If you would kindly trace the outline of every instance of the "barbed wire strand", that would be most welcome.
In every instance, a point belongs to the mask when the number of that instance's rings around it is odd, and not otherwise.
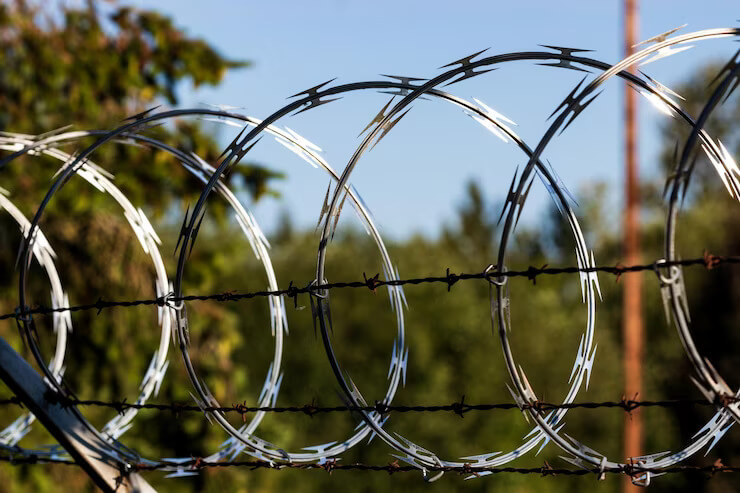
[[[419,472],[418,466],[400,465],[397,460],[385,465],[366,464],[362,463],[342,464],[335,459],[329,460],[321,464],[315,463],[279,463],[259,460],[237,461],[207,461],[201,458],[193,457],[192,461],[180,462],[169,462],[165,460],[152,464],[132,464],[130,471],[149,471],[179,469],[185,471],[197,471],[210,468],[244,467],[252,470],[261,469],[280,470],[287,469],[310,470],[323,470],[329,473],[336,471],[361,471],[384,472],[391,474],[399,472]],[[618,468],[607,468],[577,469],[555,468],[545,461],[544,466],[527,468],[503,467],[479,468],[473,469],[471,464],[460,467],[438,466],[425,468],[431,471],[440,471],[464,474],[500,473],[533,474],[544,476],[579,476],[592,475],[601,476],[606,473],[626,474],[632,476],[648,473],[664,474],[691,473],[740,473],[740,467],[726,466],[719,459],[711,465],[697,466],[675,466],[661,469],[629,465]],[[4,455],[0,455],[0,461],[16,465],[50,464],[77,465],[74,461],[32,455],[17,457]]]
[[[73,312],[97,310],[98,314],[105,309],[115,307],[129,307],[145,305],[167,306],[172,303],[191,301],[212,301],[223,302],[236,301],[258,297],[280,296],[285,295],[297,304],[297,295],[341,288],[369,288],[374,293],[378,287],[391,286],[417,285],[428,283],[442,283],[448,285],[448,292],[457,281],[474,280],[489,280],[503,278],[524,277],[536,284],[537,276],[600,272],[615,275],[618,281],[620,276],[626,273],[647,271],[676,266],[702,266],[709,270],[722,265],[740,263],[740,256],[725,256],[713,255],[706,252],[702,257],[672,261],[657,260],[648,264],[599,266],[591,267],[548,267],[547,264],[539,268],[531,266],[527,269],[498,272],[490,266],[481,272],[456,274],[447,269],[445,275],[416,278],[384,280],[379,278],[379,273],[372,277],[363,274],[363,280],[326,283],[317,283],[313,281],[304,287],[297,287],[292,280],[287,288],[278,290],[266,290],[243,293],[229,291],[204,295],[190,295],[178,297],[170,295],[147,299],[110,301],[99,298],[96,302],[65,307],[49,307],[41,305],[34,307],[17,307],[14,312],[0,315],[0,320],[13,319],[19,320],[35,314],[46,315],[63,312]]]
[[[674,408],[692,406],[706,406],[723,407],[740,400],[738,397],[727,396],[714,402],[704,399],[636,400],[623,398],[619,401],[601,401],[558,404],[546,402],[527,403],[520,405],[513,403],[473,404],[465,403],[464,397],[459,401],[448,404],[438,405],[390,405],[379,402],[373,405],[363,406],[319,406],[312,403],[299,406],[248,406],[244,404],[235,404],[231,406],[200,406],[182,403],[128,403],[125,399],[116,401],[84,400],[64,396],[49,392],[48,401],[66,406],[90,406],[111,408],[122,414],[129,409],[162,411],[177,414],[184,412],[214,412],[246,414],[260,412],[287,413],[299,413],[311,416],[324,413],[345,412],[376,412],[380,414],[417,412],[451,412],[460,416],[472,411],[509,410],[513,409],[522,410],[534,409],[543,412],[559,409],[576,409],[619,408],[627,412],[644,407]],[[17,396],[0,400],[0,405],[16,405],[23,408],[22,402]]]

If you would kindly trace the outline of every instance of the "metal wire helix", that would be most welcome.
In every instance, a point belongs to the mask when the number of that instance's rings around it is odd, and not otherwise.
[[[209,194],[214,190],[227,200],[268,277],[270,291],[279,287],[269,259],[268,245],[253,216],[242,207],[220,178],[241,160],[266,132],[313,166],[325,170],[334,182],[319,216],[320,236],[314,289],[308,291],[329,362],[349,407],[359,409],[363,420],[354,435],[344,440],[303,448],[309,452],[288,452],[254,434],[265,413],[237,429],[229,422],[190,358],[187,310],[183,302],[159,305],[160,345],[153,356],[136,404],[144,404],[158,389],[166,372],[170,332],[174,335],[196,395],[198,406],[231,436],[207,461],[232,460],[243,452],[269,464],[325,463],[368,437],[378,436],[398,453],[398,458],[422,471],[426,480],[434,481],[446,470],[464,470],[476,479],[536,448],[552,441],[566,452],[565,460],[584,468],[628,472],[637,484],[648,485],[661,469],[667,470],[706,447],[711,449],[735,421],[740,421],[740,391],[734,393],[708,361],[699,354],[692,338],[682,272],[675,246],[677,210],[693,169],[687,161],[698,140],[731,195],[740,201],[740,170],[725,147],[702,128],[712,112],[738,84],[740,69],[736,56],[722,72],[719,84],[696,122],[672,99],[673,91],[647,76],[636,76],[625,70],[636,62],[646,63],[683,51],[672,47],[694,41],[740,35],[740,29],[709,29],[663,40],[614,65],[575,55],[579,50],[550,47],[553,51],[520,52],[480,58],[480,52],[447,65],[453,68],[426,82],[404,77],[391,81],[373,81],[330,86],[326,82],[295,95],[299,98],[262,120],[225,111],[199,109],[143,112],[113,131],[65,132],[40,137],[8,133],[0,138],[0,148],[14,152],[0,167],[25,154],[47,154],[65,163],[31,221],[24,218],[6,197],[0,194],[0,204],[21,226],[24,238],[20,258],[19,307],[26,307],[29,267],[34,256],[45,269],[52,283],[52,305],[56,308],[69,305],[53,266],[53,251],[38,228],[39,221],[55,193],[76,173],[118,201],[142,245],[155,264],[157,297],[173,292],[172,299],[183,298],[183,278],[189,251],[193,248]],[[497,327],[512,385],[513,400],[536,426],[511,453],[487,452],[447,461],[402,436],[389,434],[383,427],[388,416],[370,407],[336,357],[330,335],[333,326],[328,290],[324,290],[327,252],[347,197],[374,240],[383,261],[385,282],[401,279],[366,205],[348,180],[365,152],[372,148],[408,113],[410,103],[427,95],[457,105],[505,143],[510,139],[529,159],[521,174],[515,173],[502,214],[504,221],[496,263],[490,271],[499,275],[486,277],[491,283],[492,324]],[[595,260],[571,204],[572,197],[554,170],[539,159],[550,141],[570,124],[598,96],[597,89],[614,76],[622,78],[654,104],[681,118],[691,129],[676,167],[676,179],[672,181],[666,223],[665,258],[654,265],[665,303],[697,375],[696,381],[709,401],[718,408],[716,414],[681,451],[632,458],[627,462],[614,461],[561,432],[568,408],[582,386],[588,386],[596,351],[595,326],[597,299],[600,294]],[[572,232],[587,318],[563,406],[545,411],[536,405],[540,400],[517,362],[509,340],[511,303],[506,272],[507,250],[536,175],[540,179]],[[150,223],[89,159],[94,150],[109,142],[140,143],[172,154],[205,185],[199,200],[183,222],[175,278],[168,276],[157,250],[158,238]],[[496,65],[520,61],[554,61],[557,67],[580,70],[579,65],[603,71],[584,86],[585,77],[555,111],[556,119],[536,147],[531,149],[509,126],[513,123],[479,100],[471,103],[436,88],[487,73]],[[337,172],[319,155],[319,148],[291,130],[275,126],[280,119],[335,101],[330,97],[365,90],[389,90],[393,96],[364,130],[369,131],[342,172]],[[225,151],[216,166],[138,133],[153,124],[182,117],[211,118],[243,129]],[[61,382],[66,330],[72,330],[68,311],[53,318],[58,341],[55,357],[47,364],[35,340],[33,313],[26,312],[16,319],[27,343],[51,386],[61,397],[69,394]],[[391,352],[388,389],[380,404],[390,406],[399,385],[404,384],[408,357],[403,310],[405,299],[401,285],[387,284],[396,320],[396,336]],[[258,405],[274,407],[282,377],[280,367],[284,337],[287,333],[284,295],[268,297],[275,351]],[[161,462],[144,459],[116,441],[131,426],[138,408],[130,408],[107,424],[101,433],[111,445],[109,454],[157,469]],[[15,453],[58,459],[64,455],[52,445],[47,452],[21,449],[15,445],[31,424],[27,415],[0,434],[0,440]],[[74,157],[56,148],[62,143],[93,135],[99,140]],[[163,468],[175,476],[190,475],[191,457],[170,459]],[[459,280],[447,274],[449,287]]]

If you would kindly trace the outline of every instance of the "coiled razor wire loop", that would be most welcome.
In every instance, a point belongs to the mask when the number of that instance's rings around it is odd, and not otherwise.
[[[239,202],[225,184],[219,183],[217,191],[229,204],[234,210],[237,221],[250,243],[257,258],[262,261],[269,283],[269,289],[277,289],[277,282],[267,249],[267,242],[253,217]],[[287,323],[281,301],[274,297],[268,298],[271,314],[271,330],[276,342],[273,360],[267,375],[259,401],[260,406],[267,406],[274,403],[281,381],[279,374],[283,343],[283,332],[287,333]],[[207,176],[212,172],[212,168],[194,154],[188,154],[149,137],[131,134],[120,142],[131,144],[144,144],[171,154],[181,162],[185,168],[202,181],[207,181]],[[13,142],[10,150],[18,150],[17,147],[24,146],[14,157],[24,152],[35,152],[35,149],[42,149],[46,153],[64,153],[52,147],[71,140],[103,134],[106,132],[82,131],[55,135],[46,140],[24,140],[24,136],[10,136]],[[166,358],[164,364],[156,365],[160,361],[154,359],[150,365],[141,387],[144,391],[136,402],[139,406],[145,403],[152,391],[156,394],[163,379],[167,365]],[[129,428],[139,407],[127,408],[106,425],[103,431],[112,439],[116,439]],[[173,314],[179,313],[176,307],[163,304],[158,306],[158,317],[160,321],[165,320],[172,321]],[[245,432],[253,432],[264,417],[264,412],[259,412],[242,426]],[[143,229],[133,222],[128,212],[127,217],[143,246],[143,233],[153,232],[150,226]],[[169,328],[162,335],[160,348],[155,356],[166,353],[171,332]],[[231,454],[230,444],[223,444],[220,450],[208,460],[219,460]],[[162,290],[159,282],[157,288],[158,299],[167,299],[172,287],[168,282],[168,290]],[[138,213],[143,217],[143,211]],[[35,451],[29,453],[39,454]]]
[[[324,462],[329,458],[343,453],[366,438],[370,432],[369,428],[362,426],[357,429],[353,435],[342,442],[330,442],[318,445],[303,447],[307,452],[289,452],[263,440],[233,428],[220,411],[208,412],[232,437],[226,442],[232,445],[232,458],[243,452],[262,460],[277,460],[291,462]],[[318,154],[319,148],[288,128],[284,130],[267,124],[264,128],[266,132],[276,137],[277,141],[295,153],[314,167],[324,169],[334,180],[338,175],[325,160]],[[388,278],[399,278],[397,271],[393,265],[384,243],[375,225],[371,214],[357,191],[350,189],[351,203],[367,231],[373,238],[381,254],[384,269]],[[394,355],[404,359],[405,335],[404,315],[400,307],[405,301],[402,287],[389,288],[391,306],[396,310],[397,337],[394,343]],[[187,347],[181,345],[188,372],[198,394],[206,405],[218,406],[203,382],[197,378],[197,374],[191,364]],[[405,375],[405,363],[390,372],[388,389],[384,401],[390,403]],[[242,128],[260,126],[263,122],[253,118],[236,116],[242,120]],[[313,297],[321,296],[321,293],[313,293],[311,302],[313,310]],[[225,115],[233,120],[235,115]],[[183,250],[188,242],[183,240]],[[178,277],[174,286],[182,279]]]
[[[559,423],[553,420],[552,415],[547,415],[530,408],[527,413],[534,419],[540,430],[572,457],[563,458],[579,466],[590,464],[606,469],[622,468],[635,464],[653,468],[663,468],[668,467],[694,454],[711,441],[709,448],[713,446],[722,434],[728,419],[728,411],[724,407],[694,438],[688,446],[678,453],[663,452],[630,459],[630,464],[609,461],[606,456],[590,448],[565,434],[565,439],[558,433],[560,429],[553,429]],[[671,54],[670,46],[690,41],[740,35],[740,29],[711,29],[674,37],[647,48],[623,60],[601,74],[579,92],[580,83],[566,99],[560,108],[564,108],[557,117],[540,142],[532,157],[525,168],[516,191],[516,197],[521,197],[528,177],[536,165],[536,161],[555,134],[561,127],[566,128],[596,96],[585,102],[585,98],[590,95],[607,80],[637,62],[657,53],[651,60]],[[536,402],[537,398],[521,367],[517,369],[505,329],[499,331],[509,372],[520,402]],[[498,263],[499,269],[503,266],[508,240],[515,224],[515,207],[511,207],[508,213],[501,238]],[[505,312],[500,303],[503,296],[501,288],[497,288],[497,297],[491,299],[494,306],[498,301],[497,317],[503,328],[506,322]],[[653,472],[632,475],[633,483],[640,485],[648,485]],[[667,96],[657,93],[661,101],[675,107]],[[569,114],[572,118],[565,122]],[[587,278],[586,282],[590,284],[591,280]]]
[[[393,436],[380,428],[372,413],[363,413],[363,417],[368,424],[374,425],[375,431],[384,441],[403,454],[396,457],[422,470],[426,481],[433,481],[439,478],[443,471],[432,474],[430,470],[442,467],[461,467],[465,465],[475,470],[508,462],[530,450],[545,439],[545,436],[536,430],[524,437],[524,444],[510,453],[490,452],[472,456],[463,457],[463,462],[441,460],[436,454],[399,435]],[[360,158],[377,137],[376,143],[387,133],[398,120],[392,121],[392,117],[400,113],[412,101],[430,89],[438,85],[444,76],[440,76],[415,89],[392,108],[387,115],[380,115],[378,123],[365,138],[353,155],[344,171],[331,200],[327,217],[323,225],[317,263],[317,277],[322,278],[325,270],[326,249],[337,225],[337,218],[332,224],[329,219],[341,212],[340,197],[342,189]],[[318,311],[323,343],[336,377],[347,398],[355,405],[364,405],[365,401],[360,392],[349,376],[345,376],[335,355],[329,335],[331,325],[329,299],[318,301],[320,307]],[[503,134],[515,141],[528,157],[532,156],[531,149],[509,128],[503,123],[496,113],[483,105],[486,109],[484,125],[497,130],[493,133]],[[587,327],[585,338],[589,347],[593,338],[593,325],[595,306],[592,298],[589,298]],[[573,381],[565,401],[572,402],[583,380],[583,366]],[[538,163],[545,179],[551,187],[559,187],[558,182],[542,163]],[[508,278],[504,277],[501,281],[492,280],[494,284],[506,286]],[[450,277],[449,282],[450,287],[458,279]],[[580,234],[576,219],[573,224]],[[467,63],[460,64],[467,70]],[[563,200],[565,207],[568,207],[567,201]],[[454,75],[461,72],[453,71]]]
[[[56,254],[44,236],[40,228],[37,233],[42,239],[34,245],[33,254],[39,264],[44,270],[51,286],[50,297],[52,307],[57,308],[69,305],[69,299],[63,288],[55,263]],[[51,373],[58,381],[62,378],[65,369],[64,362],[68,335],[73,329],[70,312],[60,312],[53,315],[52,326],[56,336],[54,353],[48,364]],[[17,444],[30,430],[31,426],[35,419],[33,413],[27,412],[20,416],[0,432],[0,447],[18,449]],[[23,235],[30,229],[30,222],[9,198],[9,193],[0,187],[0,210],[6,210],[18,225]]]
[[[262,261],[269,283],[268,289],[277,289],[277,282],[267,249],[268,245],[254,218],[241,204],[225,184],[219,183],[217,191],[229,204],[234,211],[236,219],[248,240],[257,258]],[[268,297],[271,314],[271,331],[276,343],[272,362],[258,402],[260,406],[274,405],[281,380],[279,369],[281,364],[283,341],[283,332],[287,333],[287,323],[282,302],[278,297]],[[195,154],[188,154],[154,139],[142,135],[132,134],[119,142],[139,145],[143,144],[167,152],[179,160],[183,166],[201,181],[207,181],[207,176],[212,172],[212,168]],[[16,150],[19,145],[24,146],[22,151],[33,152],[31,146],[36,149],[48,149],[56,145],[86,137],[100,135],[106,133],[98,131],[79,131],[54,135],[45,140],[28,140],[31,136],[10,135],[13,141],[9,150]],[[146,388],[150,380],[155,381],[154,393],[156,394],[163,379],[167,365],[166,361],[163,366],[155,367],[151,363],[141,388]],[[248,433],[254,432],[264,416],[264,412],[259,412],[241,427]],[[121,413],[111,422],[121,428],[120,421],[125,419],[127,430],[135,413]],[[219,452],[208,459],[218,460],[231,454],[228,444],[224,444]],[[162,303],[158,308],[158,315],[160,322],[164,316],[170,319],[171,314],[165,312],[166,306]],[[158,283],[157,288],[158,299],[166,299],[168,294],[161,291]],[[169,334],[161,340],[165,345],[164,354],[166,354]],[[141,241],[142,235],[134,223],[131,223]],[[142,405],[147,400],[140,397],[135,403]],[[171,313],[178,313],[177,306],[171,305]],[[105,432],[112,428],[110,423],[104,428]],[[112,436],[117,439],[124,429]]]
[[[350,437],[341,443],[334,442],[304,447],[307,452],[289,452],[243,431],[234,429],[219,410],[210,412],[232,437],[227,442],[231,447],[231,460],[243,451],[261,460],[282,460],[290,462],[309,462],[318,461],[322,464],[329,458],[342,453],[363,440],[368,434],[368,430],[363,426]],[[314,167],[324,169],[334,180],[338,175],[319,153],[321,149],[287,127],[284,130],[269,124],[264,130],[275,137],[277,141]],[[367,232],[374,239],[383,259],[383,265],[386,272],[394,272],[394,268],[384,243],[375,225],[371,214],[357,191],[352,189],[352,204]],[[392,307],[396,307],[396,318],[398,329],[397,338],[394,344],[394,355],[397,346],[401,355],[405,342],[405,332],[404,317],[400,307],[405,302],[402,287],[389,288]],[[263,122],[254,118],[227,114],[220,116],[226,120],[218,120],[224,123],[240,126],[243,132],[246,127],[256,127]],[[386,398],[389,403],[395,394],[402,379],[405,379],[405,369],[399,368],[391,374]],[[202,389],[195,387],[202,399],[209,395],[208,389],[201,380]],[[203,399],[205,403],[218,404],[212,399]],[[191,380],[198,382],[197,376],[193,370]],[[398,277],[397,270],[394,277]],[[284,300],[282,296],[278,299]]]
[[[167,367],[166,358],[157,359],[157,354],[166,355],[170,332],[168,323],[167,329],[163,331],[160,348],[150,364],[149,369],[142,383],[142,393],[137,400],[137,404],[143,404],[152,392],[157,393]],[[137,136],[129,136],[130,139],[144,141],[151,145],[175,154],[191,172],[203,180],[209,171],[207,165],[189,156],[148,138]],[[252,237],[259,238],[261,234],[254,223],[253,218],[243,209],[230,191],[223,186],[218,191],[226,197],[232,206],[236,206],[238,220],[245,233],[250,234],[250,243],[255,243]],[[116,439],[131,426],[130,424],[138,410],[129,408],[107,424],[103,431],[109,439]],[[138,212],[131,206],[124,206],[127,218],[134,228],[142,245],[150,249],[154,248],[151,241],[146,241],[143,236],[151,231],[151,227],[147,228],[145,222],[143,231],[132,220],[132,216]],[[260,400],[263,405],[267,405],[279,386],[277,372],[271,377],[272,372],[268,372],[268,379],[265,383],[265,398]],[[279,359],[282,352],[282,337],[284,317],[277,317],[273,314],[273,333],[277,330],[279,342],[276,346],[276,358],[279,368]],[[264,245],[260,242],[258,258],[261,254],[267,261],[267,271],[270,278],[271,288],[276,288],[277,284]],[[71,135],[56,136],[57,141],[83,137],[95,133],[87,132],[78,132]],[[69,156],[61,155],[59,150],[44,149],[44,152],[67,161]],[[264,413],[259,414],[244,427],[256,428]],[[164,297],[167,291],[162,288],[161,276],[156,286],[159,297]],[[120,201],[123,194],[110,190],[106,183],[100,184]],[[172,318],[163,315],[165,307],[159,306],[159,319],[169,322]],[[270,307],[274,308],[276,304],[271,302]],[[47,143],[41,143],[42,147],[46,147]],[[157,270],[163,272],[163,266]],[[30,142],[21,142],[22,145]],[[96,183],[100,183],[99,177]]]
[[[265,120],[262,126],[256,128],[244,137],[240,142],[234,141],[224,153],[226,157],[219,166],[211,182],[215,181],[217,175],[236,163],[251,147],[247,147],[248,143],[255,138],[264,127],[295,110],[300,112],[330,101],[321,98],[359,88],[370,88],[370,83],[362,83],[339,86],[319,91],[323,84],[304,92],[307,96],[279,110]],[[322,328],[322,337],[337,378],[346,396],[353,405],[361,405],[361,396],[355,386],[346,383],[333,356],[327,330],[327,326],[325,317],[328,313],[321,298],[325,298],[324,292],[321,297],[317,297],[318,307],[317,312]],[[427,451],[411,443],[406,447],[397,440],[381,430],[379,424],[379,416],[367,413],[363,415],[365,422],[388,443],[407,454],[407,458],[426,461],[430,465],[438,464],[438,459],[431,454],[424,456]],[[338,217],[337,208],[341,210],[341,205],[346,198],[339,199],[340,190],[347,185],[346,168],[340,183],[336,188],[325,220],[320,247],[320,256],[326,247],[332,230],[330,226],[332,220],[335,224]],[[507,61],[531,59],[565,59],[574,61],[589,60],[562,54],[544,53],[524,53],[504,55],[487,59],[489,63]],[[382,118],[380,123],[370,135],[377,136],[379,129],[392,126],[395,122],[390,122],[391,117],[398,113],[403,105],[412,96],[407,96],[405,100],[398,104],[392,112]],[[190,240],[195,226],[195,220],[191,219],[184,232],[186,245]],[[578,364],[578,379],[582,381],[584,377],[590,370],[590,365]],[[480,61],[473,64],[464,64],[455,74],[465,72],[461,78],[469,77],[467,70],[472,70],[473,65],[480,66]],[[195,207],[196,212],[202,206],[210,190],[210,184],[204,191]],[[180,275],[187,257],[181,251],[178,267],[178,278]],[[654,94],[658,90],[633,77],[644,88]],[[433,85],[433,81],[423,86],[415,86],[414,91],[417,95],[422,91],[419,87],[427,89]],[[579,260],[586,264],[594,262],[586,255],[582,255]],[[587,276],[590,291],[592,290],[595,276]],[[551,182],[556,182],[546,169],[542,172]],[[323,278],[321,265],[317,270],[317,279]],[[368,136],[362,144],[366,147],[372,137]],[[610,66],[603,63],[605,69]],[[630,74],[624,77],[631,78]]]
[[[687,191],[695,165],[689,163],[689,157],[696,148],[697,140],[701,139],[703,150],[731,197],[740,202],[740,170],[731,155],[722,143],[713,141],[704,129],[704,125],[714,110],[721,104],[725,102],[740,83],[740,50],[722,69],[718,77],[723,76],[707,102],[685,142],[670,185],[670,195],[666,218],[666,228],[664,246],[665,258],[670,261],[678,258],[675,246],[678,211]],[[735,422],[740,422],[740,403],[735,398],[740,397],[740,390],[734,392],[710,362],[700,354],[694,342],[690,329],[691,319],[681,265],[669,268],[673,274],[670,280],[661,279],[661,293],[668,321],[673,320],[685,350],[698,377],[693,381],[708,400],[729,411]],[[716,433],[719,438],[730,429],[733,422],[724,424]]]
[[[88,160],[79,162],[76,172],[86,181],[103,193],[109,193],[124,211],[124,215],[136,232],[144,252],[149,255],[154,265],[156,275],[155,284],[158,294],[164,294],[170,285],[158,249],[159,239],[141,209],[137,210],[111,181],[113,177]],[[158,321],[161,331],[160,342],[150,361],[149,369],[140,386],[140,393],[136,401],[144,403],[152,394],[156,394],[167,367],[166,355],[171,331],[171,318],[160,316]],[[101,436],[110,443],[114,441],[130,428],[138,410],[128,409],[112,418],[104,427]],[[33,336],[35,329],[32,317],[22,320],[23,329],[32,328],[32,333],[25,333],[27,342],[43,371],[53,387],[62,388],[62,378],[54,378],[53,369],[47,368],[45,362],[40,357],[40,351]],[[35,228],[30,224],[22,245],[24,258],[20,266],[21,273],[26,271],[30,265],[28,254],[29,250],[33,250],[39,242]],[[30,143],[21,136],[6,135],[0,138],[1,148],[22,152],[23,145]],[[39,152],[64,162],[63,170],[71,163],[71,156],[59,149],[41,147]],[[59,453],[58,446],[48,446],[49,454],[55,455]]]

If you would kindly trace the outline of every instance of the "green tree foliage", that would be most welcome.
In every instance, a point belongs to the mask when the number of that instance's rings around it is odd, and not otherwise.
[[[20,132],[41,132],[75,121],[103,128],[138,108],[162,99],[171,104],[177,104],[176,85],[189,78],[196,87],[202,84],[217,84],[229,69],[248,66],[247,62],[235,61],[224,58],[203,40],[190,38],[167,17],[156,12],[122,7],[103,19],[92,2],[87,9],[54,9],[45,4],[31,4],[23,0],[0,6],[0,60],[4,68],[0,86],[0,103],[3,107],[2,126]]]
[[[462,256],[468,258],[471,264],[463,267],[474,267],[482,264],[487,261],[491,261],[495,251],[495,238],[496,222],[493,217],[492,204],[487,203],[484,193],[475,182],[471,181],[467,186],[467,194],[458,211],[457,223],[455,227],[445,229],[443,233],[443,239],[449,244],[450,248],[458,249]]]
[[[248,63],[227,58],[202,39],[193,38],[159,12],[91,1],[83,8],[66,6],[66,2],[41,2],[18,0],[0,3],[0,131],[40,134],[72,123],[77,129],[108,129],[117,127],[125,117],[159,104],[177,104],[177,89],[183,84],[218,84],[229,70],[247,67]],[[57,266],[70,299],[154,296],[151,265],[114,200],[75,177],[51,201],[41,226],[59,256]],[[159,335],[151,311],[133,311],[75,320],[67,363],[70,386],[84,396],[136,395],[137,387]],[[171,157],[132,145],[106,145],[92,156],[115,175],[115,183],[163,229],[182,218],[180,209],[200,191],[200,184]],[[61,162],[36,156],[19,159],[0,171],[1,186],[28,218],[32,217]],[[221,150],[215,135],[193,120],[147,129],[146,134],[186,152],[193,152],[213,164]],[[4,468],[0,474],[0,491],[57,491],[59,484],[90,489],[88,481],[77,472],[47,475],[44,471],[22,471]],[[18,226],[4,213],[0,218],[1,311],[5,311],[18,304],[15,256],[20,240]],[[280,176],[268,168],[245,162],[232,172],[233,184],[255,199],[274,193],[271,182]],[[203,449],[201,438],[201,424],[167,440],[183,452]],[[48,287],[34,265],[29,293],[36,303],[48,303]],[[22,350],[14,324],[2,323],[0,334]],[[226,221],[225,208],[216,202],[208,213],[219,223]],[[37,427],[28,443],[52,442],[51,438]],[[3,428],[17,415],[17,410],[1,409]],[[90,139],[61,148],[71,154],[94,141]],[[95,423],[104,423],[110,416],[93,410],[89,415]],[[53,349],[53,335],[47,331],[41,341],[47,350]],[[124,325],[133,328],[143,326],[146,330],[119,331]],[[156,429],[168,428],[161,422],[155,422]],[[209,280],[201,281],[205,290]]]
[[[737,308],[740,302],[740,272],[733,267],[705,272],[687,272],[687,292],[692,314],[692,333],[699,349],[726,379],[730,387],[737,388],[740,384],[736,370],[740,362],[740,356],[736,350],[727,350],[740,346],[740,335],[737,330]],[[740,244],[740,219],[737,200],[731,198],[716,170],[698,145],[690,154],[690,162],[695,162],[694,171],[678,221],[677,237],[678,251],[686,256],[698,254],[703,251],[721,255],[737,254]],[[724,102],[715,108],[705,127],[710,136],[723,143],[737,161],[740,154],[740,97],[735,90]],[[676,91],[686,98],[685,106],[696,119],[711,95],[717,88],[718,78],[725,61],[706,65]],[[671,176],[677,164],[676,142],[680,153],[690,128],[674,119],[662,129],[665,137],[662,164],[666,176]],[[726,463],[736,463],[740,458],[740,440],[737,433],[727,433],[715,452]],[[686,425],[706,416],[699,409],[679,409],[677,422],[683,439],[687,439],[697,431]],[[685,383],[665,373],[655,379],[657,384],[665,386],[669,392],[674,392]],[[730,479],[706,486],[709,491],[731,491],[733,483]],[[658,203],[663,184],[656,184],[652,191],[646,191],[649,202]],[[659,245],[662,240],[662,229],[658,232],[654,228],[647,233],[653,245]],[[676,360],[675,367],[683,374],[691,371],[687,358]],[[686,489],[699,489],[704,485],[700,478],[687,478]]]
[[[0,5],[0,63],[3,67],[0,83],[0,130],[34,134],[44,133],[69,124],[85,129],[104,129],[117,126],[126,117],[161,103],[177,104],[176,87],[186,82],[196,86],[218,84],[228,70],[249,66],[248,62],[226,59],[204,40],[192,38],[175,26],[171,19],[155,11],[118,7],[106,6],[104,15],[95,2],[89,2],[86,9],[64,8],[53,3],[18,0]],[[161,165],[157,166],[132,166],[130,179],[140,184],[137,189],[162,192],[159,202],[148,196],[148,204],[164,209],[186,189],[192,189],[184,172]],[[213,163],[220,150],[213,137],[193,123],[179,123],[176,129],[155,128],[149,134],[187,151],[192,151]],[[234,176],[241,175],[249,191],[257,198],[270,191],[269,182],[280,175],[253,164],[237,167]],[[144,158],[137,150],[108,147],[101,154],[107,159],[131,163]],[[17,166],[5,173],[24,173],[17,194],[25,194],[39,188],[38,177]]]

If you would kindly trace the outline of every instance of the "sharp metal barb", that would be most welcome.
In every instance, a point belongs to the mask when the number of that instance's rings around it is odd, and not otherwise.
[[[158,105],[140,112],[134,115],[128,117],[122,120],[122,122],[133,121],[143,120],[146,116],[152,113],[156,110],[162,106]]]
[[[664,41],[672,34],[687,26],[689,24],[684,24],[660,34],[647,39],[636,44],[632,46],[634,48],[645,44],[654,43],[660,43]]]
[[[358,135],[358,137],[365,133],[365,132],[375,124],[382,122],[383,119],[388,108],[395,98],[395,96],[388,101],[373,119]]]
[[[482,50],[447,64],[440,67],[440,69],[454,66],[459,64],[462,68],[471,64],[473,59],[479,55],[489,50],[488,48]]]
[[[562,57],[557,62],[551,63],[539,63],[537,65],[557,67],[578,71],[590,73],[590,71],[580,67],[573,65],[572,61],[566,58],[570,57],[575,53],[590,52],[594,50],[570,48],[550,45],[540,45],[540,46],[554,50]]]
[[[455,84],[467,79],[484,74],[485,73],[497,70],[497,68],[492,68],[488,69],[475,71],[471,69],[466,71],[456,79],[446,84],[445,83],[445,87]]]
[[[381,76],[397,80],[403,85],[408,86],[414,86],[413,82],[418,82],[428,80],[426,79],[413,77],[397,76],[382,74],[380,74]],[[387,94],[404,97],[410,93],[409,87],[404,87],[399,89],[391,90],[385,90],[379,91],[380,93]],[[426,100],[429,98],[421,97],[418,99]]]
[[[564,101],[554,110],[548,118],[548,120],[554,116],[557,112],[575,102],[575,97],[574,97],[576,93],[580,88],[586,80],[587,76],[584,76],[583,78],[571,92],[566,97]]]
[[[371,151],[385,136],[411,109],[411,107],[401,114],[396,119],[391,121],[387,123],[380,135],[376,140],[371,148]]]
[[[337,79],[333,78],[329,80],[307,89],[288,97],[288,99],[297,97],[302,95],[309,96],[314,96],[318,94],[320,89],[325,86]]]
[[[338,100],[342,98],[334,98],[330,99],[324,99],[326,100],[315,99],[311,100],[306,106],[299,110],[294,113],[293,112],[293,116],[297,115],[306,111],[328,103]]]

